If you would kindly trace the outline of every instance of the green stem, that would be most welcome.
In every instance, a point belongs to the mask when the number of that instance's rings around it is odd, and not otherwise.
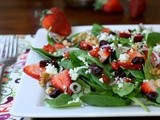
[[[147,112],[149,112],[149,109],[138,99],[134,97],[132,98],[130,98],[130,99],[139,105]]]

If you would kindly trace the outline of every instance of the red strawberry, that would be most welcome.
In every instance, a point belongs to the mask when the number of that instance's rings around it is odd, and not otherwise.
[[[97,47],[93,48],[93,49],[89,51],[89,54],[94,57],[98,57],[100,55],[98,53],[100,49],[98,48],[100,47]]]
[[[92,45],[88,42],[84,41],[80,41],[79,45],[81,49],[82,49],[87,51],[92,50]]]
[[[146,94],[147,93],[155,92],[157,88],[154,84],[153,81],[144,81],[141,85],[141,91]]]
[[[131,37],[131,33],[123,32],[119,32],[119,37],[124,38],[130,38]]]
[[[108,13],[123,13],[124,11],[124,9],[120,1],[118,0],[96,0],[94,5],[94,9],[97,10],[101,10]]]
[[[120,67],[117,61],[112,61],[111,64],[111,68],[114,70],[118,70]]]
[[[146,11],[147,7],[147,5],[146,0],[131,0],[129,4],[130,14],[131,17],[134,18],[142,16],[145,11]]]
[[[55,75],[51,78],[51,82],[54,87],[59,89],[63,92],[65,92],[69,94],[72,94],[72,91],[70,89],[70,84],[72,83],[71,79],[69,75],[69,70],[64,70],[59,73]]]
[[[37,79],[38,81],[40,78],[41,73],[45,71],[45,68],[44,67],[40,67],[39,64],[40,63],[34,63],[36,64],[31,64],[26,66],[23,68],[23,72],[25,72],[25,73],[33,78]]]
[[[119,66],[120,66],[127,69],[131,69],[138,70],[143,68],[143,63],[144,61],[142,60],[146,60],[145,59],[144,55],[143,55],[137,51],[130,51],[128,52],[129,58],[128,60],[124,62],[119,60],[118,61]],[[133,59],[135,59],[136,58],[140,60],[136,60],[136,61],[133,65]]]
[[[120,1],[118,0],[107,0],[107,1],[103,6],[102,10],[105,12],[112,13],[123,13],[124,11],[123,7]]]
[[[55,52],[55,48],[49,44],[43,46],[43,50],[48,51],[46,52],[54,53]]]
[[[106,62],[104,61],[108,59],[107,58],[111,55],[111,48],[109,47],[103,47],[99,52],[100,57],[100,61],[102,62]]]
[[[70,35],[71,31],[71,26],[65,15],[63,11],[56,7],[51,8],[50,10],[46,10],[42,12],[43,14],[43,16],[41,18],[41,23],[42,27],[46,28],[48,31],[51,27],[51,32],[53,32],[60,35],[65,36],[66,36]]]

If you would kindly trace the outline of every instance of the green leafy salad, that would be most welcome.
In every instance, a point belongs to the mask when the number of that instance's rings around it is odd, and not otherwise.
[[[23,71],[28,75],[38,80],[41,87],[43,87],[47,96],[44,101],[48,106],[53,108],[76,107],[87,106],[85,105],[94,106],[104,107],[111,106],[125,106],[138,105],[146,111],[150,111],[147,106],[151,105],[155,106],[160,107],[160,33],[155,31],[151,28],[146,27],[140,24],[136,26],[138,28],[123,30],[113,30],[109,27],[97,24],[93,24],[90,29],[85,30],[82,32],[76,33],[66,37],[53,34],[48,30],[47,36],[48,44],[44,45],[43,48],[38,48],[32,47],[32,50],[41,55],[44,59],[35,64],[31,64],[24,67]]]

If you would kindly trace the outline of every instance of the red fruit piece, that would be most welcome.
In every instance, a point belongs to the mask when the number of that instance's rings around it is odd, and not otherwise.
[[[43,46],[43,50],[45,50],[47,52],[54,53],[55,51],[55,49],[52,45],[48,44]]]
[[[147,5],[146,0],[130,0],[129,6],[130,12],[130,16],[133,18],[139,17],[143,15],[143,14],[146,10],[147,9]]]
[[[39,63],[34,63],[36,64],[31,64],[26,66],[23,68],[23,72],[25,72],[25,73],[33,78],[37,79],[38,81],[40,78],[41,73],[45,71],[45,68],[44,67],[40,67]]]
[[[138,70],[143,68],[143,63],[137,63],[133,64],[132,61],[135,57],[143,58],[145,61],[145,59],[144,55],[143,55],[137,51],[130,51],[128,52],[129,58],[128,60],[124,62],[119,60],[118,61],[119,66],[123,67],[124,68],[129,69]]]
[[[100,59],[101,62],[105,62],[106,59],[110,56],[111,56],[111,47],[104,47],[99,51]]]
[[[117,61],[112,61],[111,64],[111,68],[114,70],[118,70],[120,67]]]
[[[55,75],[51,78],[51,82],[54,87],[59,89],[63,92],[68,94],[72,94],[72,91],[70,89],[70,85],[72,82],[72,81],[69,75],[69,70],[65,69],[67,70],[64,70],[59,73]]]
[[[141,42],[143,39],[144,38],[142,34],[137,34],[138,35],[135,35],[133,40],[135,41],[133,42]]]
[[[131,33],[123,32],[119,32],[119,37],[122,38],[130,38],[131,37]]]
[[[93,49],[89,51],[89,54],[94,57],[98,57],[100,55],[98,53],[100,49],[98,48],[100,47],[97,47],[93,48]]]
[[[152,81],[144,81],[141,85],[141,91],[146,94],[148,93],[155,92],[157,88]]]
[[[51,30],[50,31],[63,36],[67,36],[70,35],[71,31],[71,26],[65,15],[63,11],[56,7],[51,8],[50,10],[46,10],[42,12],[43,14],[41,18],[41,23],[42,27],[46,28],[48,31],[51,27]]]
[[[87,51],[92,50],[92,45],[89,43],[85,41],[80,41],[79,45],[81,49],[86,50]]]
[[[104,12],[113,13],[123,13],[124,11],[123,7],[120,1],[118,0],[107,0],[105,4],[103,5],[102,9]]]

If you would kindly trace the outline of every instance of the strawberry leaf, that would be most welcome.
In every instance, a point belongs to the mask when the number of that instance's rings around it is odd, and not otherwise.
[[[93,4],[94,8],[94,10],[100,10],[102,7],[108,0],[95,0],[95,3]]]

